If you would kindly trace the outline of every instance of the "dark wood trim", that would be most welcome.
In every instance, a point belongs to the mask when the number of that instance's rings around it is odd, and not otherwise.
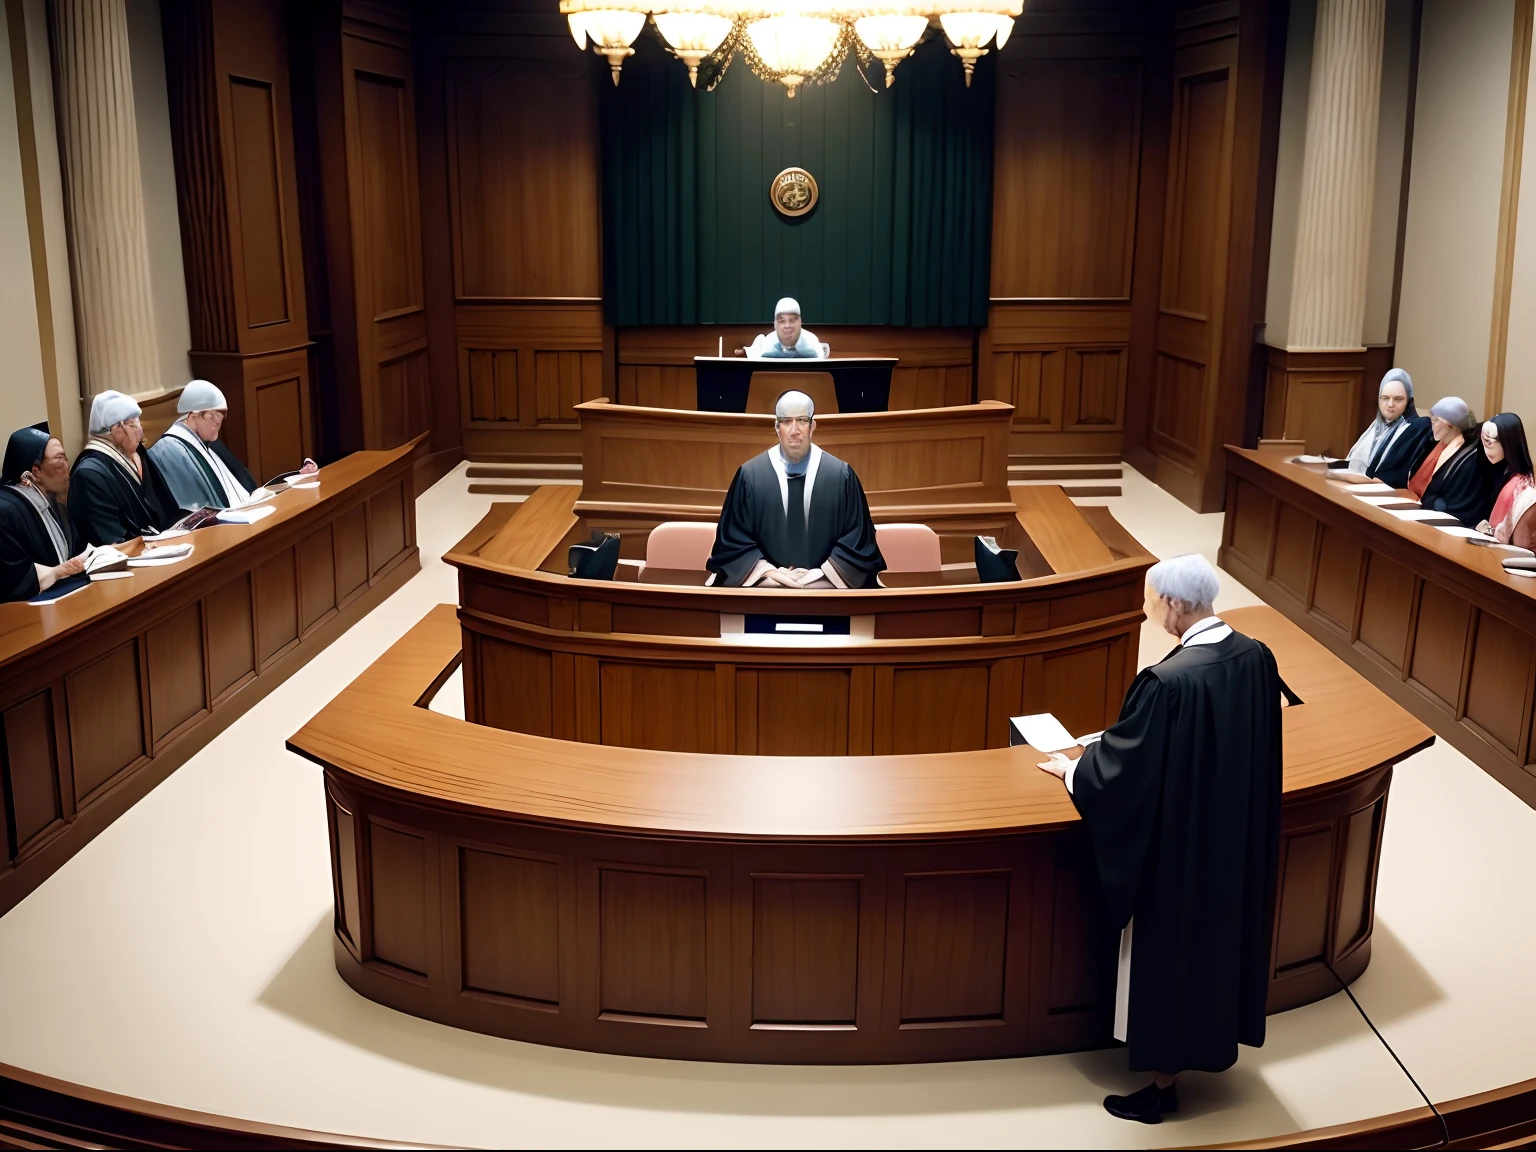
[[[287,1149],[316,1148],[362,1149],[439,1147],[342,1135],[240,1119],[159,1104],[77,1084],[0,1063],[0,1148],[91,1147],[191,1149]]]

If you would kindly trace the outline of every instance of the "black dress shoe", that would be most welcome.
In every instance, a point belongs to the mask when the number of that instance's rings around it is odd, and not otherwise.
[[[1110,1095],[1103,1100],[1104,1109],[1115,1117],[1150,1124],[1160,1123],[1163,1116],[1178,1111],[1176,1084],[1161,1090],[1153,1083],[1134,1093],[1126,1096]]]

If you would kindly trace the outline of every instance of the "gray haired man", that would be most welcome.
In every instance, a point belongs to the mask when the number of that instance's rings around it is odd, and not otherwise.
[[[1129,1044],[1129,1069],[1153,1073],[1153,1083],[1127,1096],[1108,1096],[1103,1105],[1114,1116],[1155,1124],[1178,1107],[1175,1077],[1184,1070],[1223,1071],[1236,1061],[1238,1044],[1263,1045],[1283,769],[1280,703],[1283,690],[1274,657],[1264,644],[1235,632],[1213,612],[1220,580],[1205,558],[1191,554],[1163,561],[1147,571],[1146,617],[1181,641],[1169,656],[1140,673],[1127,693],[1119,719],[1074,762],[1058,754],[1040,767],[1062,778],[1089,832],[1110,919],[1121,934],[1114,1035]]]

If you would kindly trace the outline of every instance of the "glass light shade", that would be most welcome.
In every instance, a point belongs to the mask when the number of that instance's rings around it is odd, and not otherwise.
[[[951,45],[951,52],[961,59],[966,87],[970,86],[973,77],[975,61],[987,53],[986,45],[1000,33],[1005,40],[1012,27],[1012,19],[987,12],[965,11],[941,13],[939,17],[940,23]],[[1007,19],[1007,33],[1001,26],[1001,19]]]
[[[729,34],[734,22],[725,16],[699,11],[668,11],[655,13],[654,18],[657,29],[676,55],[688,66],[690,82],[696,86],[698,67],[701,61],[717,50]]]
[[[631,46],[644,28],[646,13],[643,8],[629,10],[616,8],[606,8],[568,12],[568,24],[579,47],[584,47],[587,39],[591,39],[595,51],[608,60],[614,84],[618,84],[622,60],[634,52]]]
[[[898,63],[909,55],[927,27],[927,16],[881,13],[861,17],[854,22],[855,31],[866,48],[884,62],[886,73],[886,86],[890,87],[894,82],[894,72]]]
[[[1014,27],[1014,17],[1007,15],[997,15],[996,48],[1001,51],[1009,38]]]
[[[747,25],[747,34],[758,57],[779,82],[784,84],[792,99],[803,79],[814,74],[826,64],[839,42],[840,27],[830,19],[799,15],[779,15],[753,21]]]

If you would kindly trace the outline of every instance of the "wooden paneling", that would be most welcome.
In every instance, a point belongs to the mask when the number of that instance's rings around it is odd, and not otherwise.
[[[877,669],[875,751],[898,754],[957,751],[987,747],[986,713],[988,680],[986,667],[898,668],[887,673],[891,685],[888,696],[882,691],[883,669]],[[888,698],[890,724],[879,724],[880,705]]]
[[[745,684],[737,689],[737,722],[738,748],[747,737],[743,730],[750,724],[751,746],[741,748],[759,755],[845,755],[849,753],[849,715],[854,676],[853,669],[764,669],[741,673]]]
[[[602,868],[599,880],[599,917],[600,1011],[605,1014],[703,1022],[709,1009],[706,980],[706,882],[704,876]]]
[[[146,753],[140,689],[138,642],[130,641],[115,648],[101,658],[64,677],[76,808],[84,804],[111,780]]]
[[[344,803],[338,802],[328,788],[328,823],[331,839],[335,931],[355,958],[361,956],[361,899],[359,883],[357,824],[354,814]]]
[[[1308,453],[1345,456],[1362,428],[1360,412],[1367,354],[1307,354],[1267,348],[1267,367],[1262,434],[1265,438],[1302,440]]]
[[[313,449],[309,406],[308,329],[284,5],[273,0],[238,3],[168,0],[161,7],[166,43],[167,80],[192,343],[190,357],[193,372],[219,385],[230,404],[224,439],[260,480],[300,463]]]
[[[354,592],[346,608],[306,618],[307,634],[297,639],[295,548],[305,556],[302,597],[307,609],[336,601],[329,562],[313,563],[315,551],[328,548],[335,517],[363,513],[366,499],[383,487],[400,492],[411,467],[408,451],[355,457],[326,466],[319,488],[278,493],[270,515],[255,525],[200,532],[195,555],[177,566],[137,569],[133,580],[86,588],[42,614],[22,604],[0,605],[0,615],[12,614],[0,631],[0,733],[5,738],[0,768],[0,914],[11,907],[267,692],[415,572],[414,550],[406,549]]]
[[[539,1004],[557,1006],[561,999],[559,968],[559,865],[553,861],[465,848],[459,850],[459,865],[462,979],[464,989]]]
[[[1272,577],[1276,582],[1303,602],[1307,601],[1317,529],[1316,521],[1293,507],[1282,505],[1279,509],[1272,563]]]
[[[386,488],[369,499],[368,506],[369,541],[369,575],[374,575],[386,566],[410,544],[409,525],[412,519],[407,510],[407,496],[403,483]]]
[[[175,730],[195,717],[208,707],[203,655],[204,645],[200,605],[193,604],[147,632],[146,645],[150,703],[150,729],[152,745],[157,745]]]
[[[1009,876],[1005,873],[933,875],[905,877],[900,1015],[903,1024],[973,1021],[999,1017],[1003,1011],[1009,901]]]
[[[854,1025],[857,1016],[859,984],[860,877],[753,876],[752,885],[751,1019],[753,1025]]]
[[[335,545],[336,594],[338,603],[344,603],[354,594],[366,586],[370,573],[368,558],[367,514],[365,505],[360,503],[334,520],[332,527]]]
[[[47,689],[7,709],[3,715],[3,732],[5,744],[3,794],[10,819],[10,840],[7,856],[17,856],[38,836],[64,818],[64,801],[54,724],[54,690]]]
[[[1219,561],[1244,584],[1276,605],[1522,799],[1536,807],[1536,773],[1531,738],[1533,700],[1536,696],[1536,589],[1504,571],[1496,551],[1478,547],[1426,525],[1401,521],[1354,498],[1353,486],[1330,479],[1327,469],[1292,463],[1290,453],[1279,449],[1245,450],[1228,449],[1228,509]],[[1280,579],[1280,565],[1268,572],[1262,550],[1255,547],[1260,519],[1269,520],[1277,556],[1286,545],[1280,536],[1300,516],[1320,524],[1312,604],[1307,608]],[[1255,515],[1266,499],[1279,514]]]
[[[517,1039],[628,1055],[779,1063],[909,1063],[1080,1050],[1109,1043],[1116,935],[1106,922],[1087,838],[1058,782],[1017,768],[1029,750],[1002,748],[940,756],[754,758],[737,753],[681,754],[539,739],[478,727],[414,706],[459,650],[463,622],[441,605],[292,738],[293,747],[324,762],[337,845],[349,820],[422,838],[426,852],[396,841],[386,870],[405,890],[391,894],[378,862],[363,887],[390,906],[390,937],[403,954],[419,908],[427,909],[426,976],[356,959],[343,936],[337,970],[361,995],[427,1019]],[[1269,609],[1230,611],[1233,626],[1265,643],[1307,706],[1285,711],[1286,782],[1281,814],[1283,881],[1276,895],[1278,970],[1269,974],[1272,1011],[1335,994],[1331,964],[1347,982],[1369,961],[1375,877],[1391,763],[1425,746],[1430,733]],[[364,899],[357,932],[368,938],[374,912]],[[452,962],[434,966],[439,937]]]
[[[716,726],[715,670],[713,665],[697,667],[603,661],[599,669],[599,690],[602,743],[620,746],[691,752],[714,751]]]
[[[1410,668],[1410,676],[1452,710],[1459,713],[1460,691],[1467,649],[1468,631],[1472,623],[1472,609],[1465,600],[1432,583],[1425,583],[1418,602]]]
[[[301,541],[297,547],[299,590],[300,633],[305,634],[337,606],[337,584],[335,572],[335,548],[330,525]]]
[[[257,567],[253,574],[256,625],[255,629],[257,666],[264,665],[297,639],[299,634],[297,581],[294,550],[288,549]]]
[[[1140,149],[1142,66],[1137,59],[1025,59],[999,68],[994,168],[992,297],[1107,299],[1129,298]]]
[[[1479,613],[1472,648],[1465,709],[1467,719],[1478,725],[1516,758],[1524,759],[1523,735],[1527,729],[1528,687],[1532,680],[1533,641],[1529,634],[1487,613]]]
[[[476,703],[470,717],[476,722],[510,730],[552,737],[554,730],[552,687],[552,658],[549,653],[482,637],[476,637],[472,664],[475,670],[474,692],[466,697]]]
[[[1324,957],[1328,933],[1328,922],[1325,911],[1328,907],[1335,833],[1330,826],[1285,838],[1280,865],[1280,888],[1288,897],[1281,902],[1274,944],[1274,967],[1278,972],[1319,961]]]
[[[423,837],[371,822],[368,831],[369,873],[372,881],[370,896],[372,936],[372,955],[380,961],[416,974],[425,975],[428,967],[426,872],[427,847]]]
[[[455,294],[458,300],[600,296],[597,93],[587,61],[563,52],[543,59],[453,56],[446,61],[448,171],[454,248]]]

